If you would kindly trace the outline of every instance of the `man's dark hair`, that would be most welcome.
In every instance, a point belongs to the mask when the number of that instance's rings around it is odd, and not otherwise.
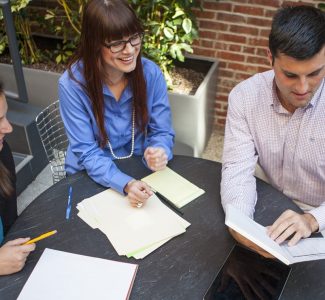
[[[294,7],[285,7],[278,10],[273,19],[271,31],[269,37],[269,47],[273,57],[273,61],[277,55],[281,53],[296,59],[301,60],[309,59],[318,53],[325,45],[325,12],[322,11],[314,7],[308,6],[298,6]]]
[[[0,81],[0,95],[4,93],[3,84],[1,80]]]

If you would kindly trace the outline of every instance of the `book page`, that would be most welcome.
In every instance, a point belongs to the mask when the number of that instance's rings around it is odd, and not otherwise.
[[[279,245],[268,236],[266,232],[266,227],[263,226],[257,223],[244,214],[238,209],[232,205],[227,205],[226,212],[226,219],[225,224],[256,244],[286,264],[290,264],[292,263],[290,254],[283,250],[280,245]]]
[[[296,245],[292,246],[288,246],[287,244],[283,245],[290,254],[291,256],[296,257],[315,256],[315,259],[320,259],[324,258],[325,254],[325,239],[323,238],[307,238],[305,239],[301,239]]]

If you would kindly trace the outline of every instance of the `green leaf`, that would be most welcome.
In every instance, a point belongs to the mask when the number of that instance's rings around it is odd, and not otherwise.
[[[166,27],[163,29],[164,35],[165,35],[167,39],[172,40],[174,36],[174,33],[172,29],[168,27]]]
[[[181,49],[177,49],[176,52],[177,59],[182,62],[184,62],[185,57],[184,56],[182,53]]]
[[[192,29],[192,21],[188,18],[187,18],[183,20],[182,26],[186,34],[190,33]]]
[[[48,20],[54,18],[54,15],[48,14],[47,13],[44,17],[45,20]]]
[[[180,16],[183,15],[184,15],[184,11],[179,9],[176,9],[176,11],[172,18],[175,19]]]
[[[59,64],[62,60],[62,55],[61,54],[59,55],[55,58],[57,64],[58,63]]]

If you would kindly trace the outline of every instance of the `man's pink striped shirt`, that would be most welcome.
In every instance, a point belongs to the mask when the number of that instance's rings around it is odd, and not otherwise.
[[[289,197],[316,207],[310,211],[319,223],[319,230],[325,230],[325,80],[323,79],[320,86],[307,106],[303,108],[299,108],[292,114],[282,107],[276,95],[273,70],[257,74],[237,85],[231,92],[229,96],[224,148],[223,155],[223,165],[221,189],[221,197],[224,208],[228,203],[232,203],[252,218],[257,199],[255,178],[253,176],[257,161],[273,186]]]

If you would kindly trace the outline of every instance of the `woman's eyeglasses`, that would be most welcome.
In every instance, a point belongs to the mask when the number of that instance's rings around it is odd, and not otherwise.
[[[125,49],[127,44],[129,43],[134,47],[140,45],[142,41],[144,33],[138,33],[134,35],[133,35],[127,40],[122,40],[109,43],[104,43],[104,46],[109,49],[113,53],[117,53],[122,51]]]

